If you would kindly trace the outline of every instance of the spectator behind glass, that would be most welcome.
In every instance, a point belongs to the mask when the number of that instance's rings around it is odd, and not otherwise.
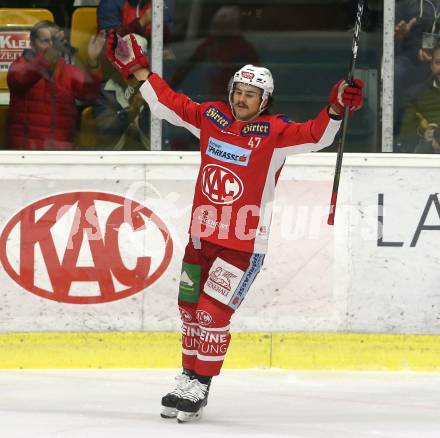
[[[105,63],[104,74],[105,83],[94,108],[94,115],[98,132],[98,143],[102,149],[148,150],[150,144],[148,129],[149,110],[136,93],[130,93],[130,84],[126,83],[122,77],[116,78],[117,73]],[[101,0],[97,9],[98,28],[102,30],[116,29],[117,33],[122,36],[132,33],[145,38],[145,45],[151,44],[152,5],[150,0]],[[171,39],[169,9],[166,4],[173,2],[169,1],[164,5],[165,9],[164,43]]]
[[[63,57],[65,44],[64,33],[51,21],[42,21],[34,25],[30,33],[31,48],[24,50],[23,54],[12,63],[7,75],[7,81],[10,92],[10,103],[7,134],[7,148],[12,149],[39,150],[70,150],[74,148],[73,143],[77,113],[75,99],[90,100],[97,97],[102,77],[100,64],[98,58],[105,43],[104,35],[100,34],[92,38],[88,47],[89,64],[86,72],[73,65],[67,64]]]
[[[415,85],[407,91],[409,102],[404,110],[402,122],[398,140],[398,148],[400,152],[433,153],[438,153],[438,141],[434,139],[440,119],[440,46],[437,46],[432,52],[430,65],[431,69],[431,77],[420,84]]]
[[[152,21],[152,5],[151,0],[101,0],[97,9],[98,29],[103,30],[116,29],[117,33],[122,36],[133,33],[147,38],[147,42],[151,45],[150,41]],[[171,24],[171,15],[173,8],[168,5],[173,6],[173,2],[169,0],[164,2],[164,42],[169,42],[171,39],[170,22]]]
[[[440,0],[397,0],[396,4],[395,51],[394,82],[394,133],[398,134],[400,130],[400,126],[402,119],[403,109],[406,104],[407,91],[414,83],[422,82],[430,76],[429,63],[431,59],[430,49],[434,47],[423,42],[423,33],[438,34],[439,30],[440,6]]]
[[[226,91],[230,80],[237,69],[237,66],[245,64],[259,64],[258,56],[253,46],[240,34],[240,8],[236,6],[222,6],[215,14],[212,19],[208,37],[201,44],[197,46],[193,54],[183,66],[177,68],[170,82],[172,88],[178,88],[190,72],[201,63],[210,63],[209,67],[205,73],[205,80],[208,85],[209,99],[226,98]]]
[[[97,143],[101,149],[124,150],[150,150],[149,127],[149,112],[142,97],[138,92],[139,86],[138,82],[134,79],[126,81],[104,58],[105,70],[109,77],[102,87],[101,93],[94,103],[93,108],[97,137]],[[144,53],[147,53],[147,40],[139,35],[135,36]]]
[[[121,36],[132,33],[134,33],[149,38],[151,31],[151,24],[152,6],[150,0],[101,0],[97,10],[98,28],[106,30],[115,28]]]
[[[100,149],[130,150],[149,149],[148,126],[148,108],[144,107],[136,93],[130,92],[133,88],[104,60],[104,83],[93,110],[97,131],[97,143]],[[150,0],[101,0],[97,9],[98,28],[102,30],[116,29],[117,33],[122,36],[131,33],[135,34],[145,39],[145,50],[147,54],[148,41],[151,41],[152,5]]]

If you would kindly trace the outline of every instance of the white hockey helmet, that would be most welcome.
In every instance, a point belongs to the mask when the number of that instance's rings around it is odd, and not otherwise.
[[[259,67],[249,64],[243,67],[234,74],[233,80],[233,84],[237,82],[255,86],[262,89],[265,95],[263,97],[271,96],[274,90],[274,83],[273,78],[271,72],[267,68],[263,67]]]
[[[229,99],[232,108],[232,95],[235,83],[241,83],[257,87],[263,90],[261,106],[260,107],[260,112],[262,112],[266,106],[268,98],[271,96],[274,90],[274,83],[272,75],[269,69],[248,64],[237,71],[234,75],[230,84],[230,90]]]

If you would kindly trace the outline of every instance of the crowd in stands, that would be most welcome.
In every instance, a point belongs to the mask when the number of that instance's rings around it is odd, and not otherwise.
[[[55,21],[38,21],[30,30],[30,46],[11,64],[7,73],[7,85],[10,97],[6,132],[1,149],[47,150],[95,149],[110,150],[150,150],[149,111],[137,91],[138,85],[135,80],[125,80],[108,62],[102,50],[109,29],[116,29],[121,36],[134,32],[147,55],[151,46],[152,5],[150,0],[74,0],[70,2],[47,2],[53,13]],[[396,0],[395,19],[394,102],[394,151],[409,153],[440,153],[440,0]],[[228,81],[239,64],[257,64],[266,60],[260,59],[259,50],[243,35],[241,21],[246,12],[237,5],[220,5],[212,13],[205,35],[184,62],[176,63],[169,81],[173,88],[178,90],[197,65],[201,63],[207,90],[212,98],[226,98]],[[69,30],[66,21],[76,7],[93,7],[96,11],[96,35],[92,35],[86,54],[87,61],[82,64],[76,59],[76,49],[69,44]],[[364,19],[364,31],[380,26],[381,8],[371,1]],[[93,141],[86,145],[78,138],[85,113],[92,121]],[[172,17],[165,15],[164,36],[165,46],[173,37]],[[348,9],[352,15],[356,12],[356,1],[348,0]],[[173,10],[173,0],[165,0],[165,14]],[[21,6],[26,7],[36,3],[24,0]],[[185,149],[185,145],[176,144],[172,147]],[[0,0],[0,7],[5,7],[7,2]]]
[[[7,72],[6,81],[9,94],[9,106],[3,148],[15,150],[70,150],[87,147],[114,150],[150,150],[149,128],[149,112],[138,91],[139,85],[135,79],[126,80],[113,68],[106,58],[103,50],[108,31],[115,28],[120,37],[133,32],[147,55],[151,45],[152,5],[151,0],[75,0],[71,2],[35,2],[24,0],[21,7],[48,7],[56,19],[37,21],[30,30],[29,45],[10,65]],[[217,63],[241,63],[256,62],[258,58],[254,49],[239,33],[240,9],[236,7],[219,8],[212,21],[212,33],[203,46],[197,49],[193,62],[200,62],[215,54]],[[63,28],[67,29],[67,22],[75,7],[93,7],[96,11],[96,35],[92,35],[87,49],[86,62],[82,64],[76,56],[79,49],[71,46]],[[219,73],[220,80],[212,77],[213,91],[225,94],[228,81],[236,64],[231,67],[226,66]],[[82,144],[79,134],[83,120],[82,112],[92,118],[93,140],[88,144]],[[173,6],[173,0],[168,0],[165,4],[166,13],[164,29],[164,43],[171,40],[171,21],[168,16]],[[176,81],[188,74],[184,67],[175,74]],[[205,49],[211,44],[217,44],[213,53]],[[0,2],[0,7],[8,6],[8,2]]]
[[[91,108],[95,138],[93,144],[101,149],[148,150],[150,145],[148,132],[149,118],[142,99],[137,91],[138,85],[135,80],[126,80],[108,63],[103,50],[109,29],[116,29],[119,35],[136,34],[147,55],[151,29],[152,16],[150,0],[75,0],[72,6],[96,6],[97,33],[91,37],[87,50],[87,61],[84,66],[74,58],[78,50],[70,45],[64,31],[53,21],[45,20],[39,21],[30,29],[29,46],[9,67],[6,80],[9,93],[9,106],[5,142],[5,149],[26,150],[72,150],[78,147],[80,114],[86,107]]]
[[[440,82],[440,0],[396,0],[395,52],[394,75],[394,151],[408,153],[440,153],[439,143],[440,139]]]

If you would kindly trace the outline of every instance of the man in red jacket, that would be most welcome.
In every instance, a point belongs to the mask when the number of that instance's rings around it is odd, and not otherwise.
[[[163,418],[176,418],[180,422],[192,421],[200,418],[203,407],[207,404],[208,394],[212,377],[219,374],[230,342],[229,330],[231,317],[243,300],[262,266],[267,247],[275,187],[287,155],[316,151],[331,145],[338,130],[346,105],[352,113],[362,106],[362,81],[356,79],[353,87],[340,80],[331,91],[328,105],[312,120],[302,123],[295,123],[282,115],[271,115],[268,111],[275,83],[268,68],[246,65],[234,74],[229,91],[229,102],[220,101],[196,103],[183,94],[175,93],[159,75],[149,72],[148,63],[132,35],[121,38],[112,33],[108,39],[107,56],[126,78],[133,74],[141,83],[140,92],[154,115],[185,128],[200,139],[201,164],[196,184],[190,229],[190,238],[184,254],[178,301],[182,322],[182,356],[183,372],[175,389],[162,398]]]
[[[10,92],[10,102],[7,135],[7,148],[12,149],[37,150],[70,150],[74,147],[73,142],[77,112],[75,100],[90,100],[96,98],[100,90],[100,85],[102,76],[99,57],[105,42],[105,34],[99,34],[91,39],[88,49],[88,67],[85,71],[76,66],[66,63],[62,56],[65,46],[64,34],[52,21],[41,21],[34,26],[30,33],[31,48],[25,50],[21,56],[13,62],[8,72],[7,81]]]

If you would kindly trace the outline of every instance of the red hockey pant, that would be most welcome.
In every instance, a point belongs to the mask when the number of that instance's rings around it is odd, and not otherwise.
[[[196,247],[191,239],[186,248],[183,263],[181,286],[185,278],[192,286],[193,282],[185,271],[185,267],[191,274],[193,267],[199,267],[200,279],[199,285],[198,298],[190,299],[179,293],[179,306],[182,322],[182,363],[183,367],[204,376],[214,376],[219,374],[230,342],[231,336],[229,330],[231,317],[245,296],[261,267],[264,258],[263,254],[253,254],[234,250],[215,245],[205,241],[197,242]],[[215,296],[217,292],[223,303]],[[223,295],[230,295],[226,299]]]

